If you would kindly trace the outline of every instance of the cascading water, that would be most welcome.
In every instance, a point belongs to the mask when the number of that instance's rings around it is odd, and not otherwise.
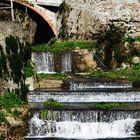
[[[140,112],[111,112],[95,111],[81,111],[77,112],[71,111],[50,111],[47,116],[46,119],[42,120],[39,117],[38,113],[35,113],[33,117],[29,122],[30,126],[30,132],[27,137],[56,137],[63,138],[84,139],[88,139],[107,138],[116,138],[133,137],[135,136],[134,127],[136,123],[136,122],[140,116]],[[109,118],[107,117],[110,116]]]
[[[135,89],[131,87],[131,83],[118,85],[118,83],[105,82],[99,83],[101,82],[82,82],[77,82],[71,83],[72,87],[70,91],[50,91],[28,92],[28,102],[32,104],[33,103],[37,103],[38,105],[37,107],[48,99],[52,98],[57,101],[65,103],[67,105],[71,104],[72,105],[79,104],[80,106],[84,103],[89,105],[94,104],[106,102],[123,102],[131,104],[137,104],[138,106],[135,105],[130,107],[125,107],[122,109],[115,109],[103,110],[95,108],[91,110],[90,108],[85,108],[87,109],[81,108],[69,108],[69,110],[64,109],[56,110],[47,110],[46,116],[42,116],[39,112],[35,113],[29,122],[29,132],[26,138],[34,138],[38,140],[44,138],[51,140],[54,138],[59,140],[66,139],[71,139],[75,140],[76,139],[80,140],[91,139],[89,140],[98,139],[105,139],[107,140],[116,138],[121,139],[119,138],[125,139],[132,138],[128,140],[131,140],[135,137],[140,137],[136,136],[135,127],[138,121],[140,121],[140,109],[138,108],[140,101],[140,93],[139,89]],[[99,88],[102,87],[108,86],[108,88]],[[77,84],[74,88],[75,83]],[[90,89],[89,87],[90,84]]]
[[[49,52],[36,52],[32,53],[32,59],[35,64],[35,68],[38,74],[39,73],[55,73],[54,70],[54,62],[53,53]]]
[[[71,69],[72,64],[71,57],[71,53],[70,52],[66,52],[62,54],[62,72],[71,72],[72,68]]]
[[[78,92],[70,91],[72,92],[64,91],[48,91],[44,92],[30,92],[28,95],[28,102],[44,102],[51,98],[58,101],[59,102],[67,102],[72,103],[77,102],[81,103],[98,102],[140,102],[140,92],[136,91],[128,92],[119,91],[121,92],[106,92],[100,91],[102,92],[88,91],[76,91]]]
[[[88,81],[79,82],[75,81],[70,81],[70,90],[82,90],[87,89],[102,88],[127,88],[132,87],[132,84],[130,83],[120,83],[122,84],[114,82],[109,82],[103,81],[105,82],[101,81],[103,82],[93,81],[92,80],[90,81],[86,80]]]

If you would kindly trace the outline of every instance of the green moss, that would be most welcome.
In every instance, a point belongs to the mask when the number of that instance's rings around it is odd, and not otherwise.
[[[45,119],[47,118],[48,114],[48,110],[43,110],[39,112],[40,118],[44,120]]]
[[[127,105],[128,104],[120,103],[109,103],[111,104],[107,103],[98,103],[100,104],[96,104],[95,107],[98,109],[108,109],[115,108],[126,107]]]
[[[24,73],[26,78],[32,76],[33,76],[34,73],[33,68],[34,67],[32,67],[30,62],[29,62],[25,65],[24,69]]]
[[[116,70],[118,69],[108,71],[104,71],[100,70],[95,71],[88,75],[90,77],[98,77],[110,79],[124,79],[132,81],[139,81],[140,79],[140,64],[139,64],[137,65],[136,65],[130,68],[122,69]]]
[[[60,109],[64,107],[65,105],[62,103],[58,102],[55,100],[51,98],[49,99],[45,102],[43,104],[44,107],[51,109]]]
[[[94,42],[84,41],[67,41],[61,42],[63,41],[59,41],[55,42],[56,43],[50,45],[48,44],[44,44],[32,46],[32,51],[35,52],[47,52],[47,51],[59,53],[57,52],[63,52],[72,50],[78,47],[78,48],[83,49],[91,49],[95,47],[95,43]]]

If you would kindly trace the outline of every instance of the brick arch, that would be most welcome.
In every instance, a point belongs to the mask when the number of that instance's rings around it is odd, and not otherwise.
[[[28,2],[29,3],[25,2],[20,2],[20,0],[13,0],[13,2],[20,4],[27,7],[32,10],[39,15],[47,22],[54,33],[56,36],[58,32],[57,30],[56,23],[56,19],[55,14],[44,8],[40,6],[31,4]],[[9,1],[11,0],[6,0]]]

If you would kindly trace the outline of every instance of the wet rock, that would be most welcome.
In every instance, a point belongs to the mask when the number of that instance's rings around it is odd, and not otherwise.
[[[140,135],[140,121],[137,121],[134,127],[134,131],[136,135]]]
[[[140,88],[140,81],[136,81],[132,83],[132,86],[136,88]]]

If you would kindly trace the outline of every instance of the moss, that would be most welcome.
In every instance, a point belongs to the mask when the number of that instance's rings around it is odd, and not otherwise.
[[[51,98],[49,99],[45,102],[43,104],[44,107],[51,109],[62,109],[65,105],[62,103],[58,102],[55,100]]]
[[[48,110],[43,110],[39,112],[40,118],[44,120],[45,119],[47,118],[48,114]]]
[[[56,43],[50,45],[48,44],[44,44],[32,46],[32,51],[35,52],[46,52],[48,51],[56,53],[61,52],[69,51],[74,49],[78,47],[78,48],[83,49],[89,49],[89,50],[95,47],[95,43],[94,42],[86,41],[67,41],[61,42],[63,41],[59,41],[55,42]]]
[[[98,103],[100,104],[96,104],[95,107],[98,109],[108,109],[115,108],[126,107],[127,105],[128,104],[120,103],[109,103],[111,104],[107,103]]]
[[[131,81],[139,81],[140,79],[140,64],[136,65],[130,68],[116,70],[115,68],[115,70],[105,71],[99,70],[95,71],[88,75],[90,77],[98,77],[110,79],[112,80],[113,79],[125,79]]]

